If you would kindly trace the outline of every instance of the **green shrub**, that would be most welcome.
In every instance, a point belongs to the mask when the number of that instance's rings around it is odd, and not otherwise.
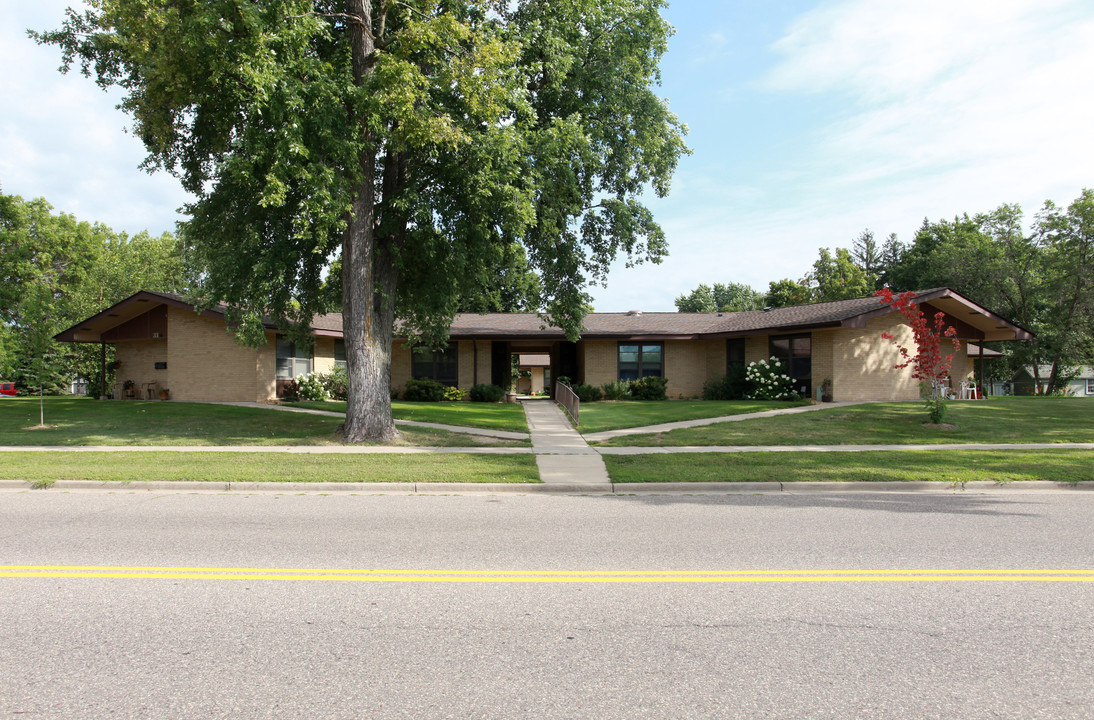
[[[484,402],[495,403],[500,402],[504,399],[506,392],[504,389],[498,386],[489,384],[479,384],[472,387],[469,394],[470,400],[474,402]]]
[[[422,379],[414,379],[407,381],[403,395],[403,399],[407,401],[422,402],[442,402],[445,398],[445,386],[435,380],[424,378]]]
[[[328,394],[320,376],[314,373],[310,373],[296,379],[299,398],[306,401],[318,401],[327,399]]]
[[[625,400],[630,398],[631,394],[631,383],[627,380],[617,380],[617,381],[605,383],[601,386],[605,400]]]
[[[281,398],[282,401],[293,402],[300,400],[299,385],[298,380],[294,379],[288,382],[284,387]]]
[[[444,389],[444,401],[457,402],[466,399],[468,395],[468,391],[462,388],[449,386]]]
[[[590,384],[577,384],[571,388],[581,402],[595,402],[600,400],[602,394],[600,389]]]
[[[319,375],[321,381],[328,397],[335,400],[345,401],[347,397],[348,378],[345,366],[339,365],[335,365],[333,369],[328,373]]]
[[[759,400],[792,400],[798,397],[792,390],[792,379],[784,373],[782,364],[774,355],[769,360],[749,363],[746,370],[746,376],[747,386],[746,399]]]
[[[667,379],[663,377],[645,377],[634,381],[630,385],[630,394],[635,400],[660,401],[666,400],[666,395]]]
[[[702,396],[704,400],[740,400],[745,398],[747,391],[746,371],[744,365],[735,365],[730,367],[727,375],[710,380],[704,383]]]

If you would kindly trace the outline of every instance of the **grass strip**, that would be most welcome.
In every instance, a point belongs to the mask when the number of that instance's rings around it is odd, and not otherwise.
[[[453,402],[432,403],[424,402],[392,401],[392,412],[395,419],[471,427],[483,429],[498,430],[527,433],[528,429],[522,405],[514,403],[487,403]],[[346,410],[346,401],[303,401],[287,404],[287,406],[336,412],[344,414]]]
[[[0,455],[0,479],[20,480],[42,485],[61,480],[124,481],[276,482],[417,483],[540,483],[534,455],[472,455],[460,454],[428,455],[310,455],[277,453],[127,452],[58,452],[11,452]]]
[[[990,451],[972,450],[914,451],[825,452],[731,453],[685,453],[665,455],[603,456],[610,476],[615,483],[681,482],[841,482],[874,481],[888,482],[933,481],[952,483],[975,481],[1009,482],[1035,480],[1070,482],[1094,480],[1094,451],[1082,450],[1043,451],[1039,450]]]
[[[1010,397],[978,401],[952,402],[948,404],[945,427],[929,427],[926,410],[920,402],[882,403],[819,410],[801,414],[755,419],[675,430],[665,433],[624,436],[596,444],[612,446],[793,445],[977,443],[1094,442],[1094,401],[1080,398],[1039,398]]]
[[[45,400],[45,429],[38,429],[39,407],[37,398],[0,400],[0,444],[8,446],[85,446],[89,445],[124,446],[170,445],[174,446],[229,445],[337,445],[343,443],[339,430],[343,420],[337,418],[256,408],[178,402],[100,401],[87,398],[56,397]],[[527,446],[529,441],[503,441],[460,433],[405,427],[400,427],[401,438],[396,444],[446,447]]]
[[[810,404],[806,401],[722,401],[678,400],[674,401],[605,401],[581,404],[579,430],[583,433],[589,433],[698,419],[751,413]]]

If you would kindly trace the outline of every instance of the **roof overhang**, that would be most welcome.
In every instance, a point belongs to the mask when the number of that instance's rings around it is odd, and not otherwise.
[[[62,342],[95,343],[103,342],[103,334],[146,313],[153,308],[164,305],[194,312],[195,306],[182,300],[152,292],[140,291],[93,316],[55,335],[54,339]],[[204,310],[201,315],[213,318],[224,318],[223,313],[212,310]]]
[[[985,341],[1033,340],[1033,333],[1006,320],[948,288],[941,288],[918,294],[915,302],[923,307],[925,314],[930,315],[939,311],[945,313],[945,323],[956,328],[958,339]],[[840,324],[845,327],[864,328],[870,319],[893,312],[892,307],[882,306],[876,310],[849,318]]]

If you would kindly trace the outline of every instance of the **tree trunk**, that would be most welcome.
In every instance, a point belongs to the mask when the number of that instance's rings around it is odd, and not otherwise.
[[[394,309],[395,269],[386,244],[379,246],[376,240],[375,208],[377,150],[371,133],[361,121],[359,128],[367,145],[360,158],[361,179],[356,189],[352,210],[343,239],[343,327],[348,377],[346,421],[344,427],[344,441],[349,442],[375,441],[387,442],[398,436],[391,413],[390,392],[390,369],[394,329]],[[370,72],[375,45],[371,33],[371,0],[346,0],[346,14],[354,18],[350,23],[353,71],[356,84],[360,87]]]

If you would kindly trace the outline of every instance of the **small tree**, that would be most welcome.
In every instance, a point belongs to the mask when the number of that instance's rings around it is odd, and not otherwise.
[[[882,338],[891,341],[898,349],[904,361],[895,365],[898,370],[912,365],[914,378],[920,381],[921,395],[926,403],[931,423],[941,423],[945,412],[946,393],[940,391],[942,381],[949,375],[954,355],[942,355],[942,342],[944,338],[951,342],[955,352],[960,346],[954,327],[945,325],[945,312],[938,311],[930,322],[915,300],[915,292],[904,292],[895,297],[889,288],[883,288],[875,293],[884,304],[899,312],[908,322],[912,329],[917,349],[913,356],[891,333],[882,332]]]

